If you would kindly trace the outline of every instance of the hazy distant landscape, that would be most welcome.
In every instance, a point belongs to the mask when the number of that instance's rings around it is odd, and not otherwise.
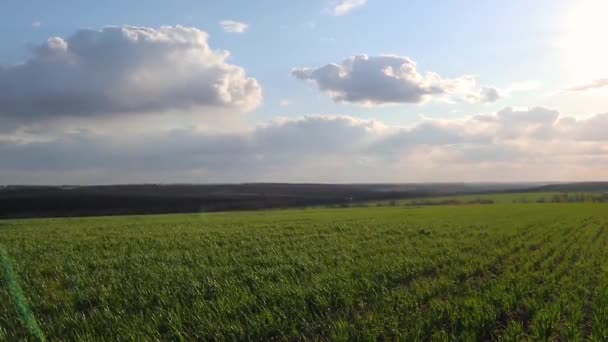
[[[391,0],[327,0],[33,1],[1,0],[0,48],[0,341],[551,341],[608,341],[608,33],[606,0],[413,1]]]

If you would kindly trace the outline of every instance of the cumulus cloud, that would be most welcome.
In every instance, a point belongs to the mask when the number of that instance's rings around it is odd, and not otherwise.
[[[592,90],[601,88],[606,87],[608,86],[608,78],[603,78],[605,79],[597,79],[587,84],[577,86],[569,88],[568,90],[571,91],[576,92],[580,92]]]
[[[179,26],[154,28],[125,26],[121,27],[107,27],[100,30],[83,29],[66,38],[51,37],[44,43],[34,47],[30,58],[21,64],[0,68],[0,117],[10,117],[22,120],[39,120],[62,116],[77,116],[81,117],[130,113],[160,112],[175,109],[185,110],[195,108],[232,108],[239,111],[248,111],[260,104],[262,97],[261,87],[255,79],[247,76],[244,68],[228,63],[228,51],[214,50],[209,46],[207,33],[198,29]]]
[[[0,171],[0,183],[20,183],[35,182],[40,178],[58,183],[175,182],[307,181],[338,182],[473,181],[573,180],[601,178],[608,165],[608,113],[585,118],[565,117],[555,110],[537,107],[526,109],[506,108],[495,113],[448,120],[426,118],[410,126],[404,127],[343,115],[309,115],[297,118],[280,118],[241,131],[217,132],[186,129],[129,137],[108,133],[103,135],[80,132],[61,135],[46,141],[0,140],[0,157],[4,164]]]
[[[497,100],[500,96],[496,88],[485,88],[476,91],[476,81],[475,77],[468,75],[452,79],[442,78],[439,74],[432,72],[422,74],[418,71],[416,63],[407,57],[390,55],[378,56],[357,55],[346,59],[340,64],[329,64],[316,68],[294,68],[290,74],[295,78],[312,82],[322,91],[326,93],[336,102],[354,103],[367,106],[372,105],[403,103],[420,103],[432,97],[443,97],[450,96],[454,99],[472,102],[492,102]]]
[[[347,14],[353,10],[360,7],[364,6],[366,4],[367,0],[341,0],[340,2],[335,4],[332,9],[331,12],[334,16],[341,16]]]
[[[501,94],[497,88],[489,87],[482,87],[480,92],[477,94],[474,93],[466,95],[469,101],[475,103],[491,103],[496,101],[502,97]]]
[[[249,27],[247,23],[237,21],[229,20],[222,20],[221,22],[220,20],[220,25],[225,32],[232,33],[243,33],[247,31]]]
[[[557,122],[560,115],[558,111],[541,107],[537,107],[529,109],[516,109],[508,107],[494,114],[477,115],[465,120],[469,127],[477,129],[482,133],[500,140],[521,139],[547,139],[553,136],[557,127]]]

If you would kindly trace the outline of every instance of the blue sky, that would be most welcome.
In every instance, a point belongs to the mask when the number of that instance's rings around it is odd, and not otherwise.
[[[298,113],[319,112],[343,112],[342,107],[325,98],[317,98],[317,93],[289,76],[289,71],[295,66],[314,66],[340,61],[349,56],[359,54],[396,54],[413,58],[422,70],[431,70],[446,76],[478,75],[482,83],[505,86],[515,82],[535,79],[545,83],[559,81],[554,74],[560,61],[551,47],[560,34],[559,20],[561,12],[569,7],[557,1],[536,1],[532,7],[528,1],[511,1],[507,3],[471,1],[372,1],[344,16],[334,17],[325,12],[333,4],[325,0],[311,1],[267,1],[253,2],[233,1],[178,1],[169,6],[165,1],[128,2],[120,1],[89,2],[75,1],[51,1],[13,2],[15,10],[2,24],[5,28],[0,35],[4,43],[0,54],[3,64],[17,63],[28,57],[28,45],[39,43],[51,36],[66,36],[81,28],[99,28],[111,25],[130,25],[150,27],[165,25],[181,25],[197,27],[209,33],[211,46],[231,51],[233,62],[242,66],[265,86],[265,104],[252,115],[253,119],[268,119],[287,110]],[[392,108],[373,112],[392,122],[413,120],[419,112],[431,115],[445,115],[454,108],[444,106],[428,106],[411,108]],[[246,34],[238,35],[224,33],[218,23],[222,19],[230,19],[247,23],[251,27]],[[485,111],[508,105],[525,106],[530,99],[520,94],[522,103],[503,103],[477,109]],[[298,107],[286,109],[277,106],[282,99],[293,101]],[[368,111],[349,107],[350,112],[364,115]],[[31,25],[36,22],[40,23],[39,28]],[[461,109],[476,110],[475,106]]]
[[[597,14],[608,8],[599,0],[573,1],[404,1],[388,0],[232,1],[110,1],[96,2],[74,1],[6,1],[2,8],[7,15],[0,24],[0,64],[5,70],[5,84],[0,73],[0,87],[19,89],[0,99],[5,108],[6,128],[0,136],[16,165],[27,165],[30,176],[22,178],[17,166],[0,174],[0,182],[27,182],[46,177],[51,182],[117,182],[116,174],[124,174],[117,165],[97,165],[74,171],[81,176],[64,179],[43,163],[24,162],[33,152],[21,150],[25,146],[50,149],[54,142],[64,147],[67,134],[87,131],[107,138],[120,127],[128,127],[147,139],[153,134],[173,134],[169,129],[188,128],[221,131],[229,135],[245,131],[254,137],[262,127],[277,125],[277,118],[292,120],[282,126],[301,124],[308,115],[319,115],[327,121],[340,117],[347,117],[346,125],[366,127],[370,120],[386,126],[390,134],[409,133],[427,124],[455,126],[477,115],[488,115],[497,120],[511,107],[534,116],[533,108],[558,112],[557,120],[548,123],[557,133],[567,129],[558,125],[559,119],[588,120],[608,111],[608,102],[602,80],[608,76],[603,60],[608,54],[598,39],[606,33]],[[181,95],[171,91],[175,99],[163,98],[164,103],[156,109],[150,102],[124,107],[126,100],[89,110],[95,113],[107,110],[108,114],[77,115],[56,109],[47,115],[38,115],[43,109],[16,104],[28,97],[34,103],[42,91],[35,81],[22,81],[23,75],[31,75],[33,69],[13,80],[11,72],[34,56],[54,36],[71,44],[70,37],[82,30],[100,31],[109,26],[138,27],[156,30],[165,25],[192,28],[208,35],[209,49],[229,51],[230,55],[219,69],[237,67],[256,83],[254,92],[242,98],[248,105],[226,102],[210,105],[199,98],[187,98],[198,106],[185,109],[177,102]],[[329,181],[352,180],[427,181],[422,172],[395,178],[405,159],[402,154],[390,156],[392,173],[387,175],[373,168],[355,175],[344,171],[363,159],[372,164],[387,162],[362,143],[355,151],[336,151],[331,159],[337,166],[317,175],[295,172],[278,180]],[[373,89],[375,85],[365,84],[375,76],[362,73],[356,82],[335,84],[327,81],[324,67],[333,63],[346,68],[347,60],[360,55],[368,56],[360,64],[370,66],[374,63],[416,63],[416,72],[408,76],[421,78],[400,88]],[[202,162],[191,170],[195,181],[223,181],[222,176],[232,172]],[[502,168],[493,161],[483,160],[487,173],[465,177],[439,173],[431,175],[439,180],[487,180],[505,178],[490,172]],[[226,181],[272,180],[269,176],[293,163],[279,159],[273,167],[266,166],[254,174],[227,177]],[[523,126],[520,141],[495,140],[491,142],[503,151],[531,142],[528,132],[539,127]],[[130,178],[134,181],[144,180],[177,181],[183,177],[183,169],[178,172]],[[81,107],[83,98],[62,88],[50,92]],[[232,20],[248,26],[244,32],[226,32],[219,22],[224,20]],[[263,159],[276,152],[268,147],[246,146],[245,150]],[[180,88],[193,82],[203,89],[208,85],[199,79],[174,79],[172,84]],[[508,179],[527,180],[521,158]],[[576,178],[580,169],[573,166],[568,172],[549,176],[559,180]],[[462,149],[472,147],[457,140],[433,152],[442,155],[459,144]],[[336,7],[351,1],[356,4],[351,10],[336,15]],[[529,180],[538,180],[544,173],[540,165],[535,167]],[[89,72],[69,78],[64,82],[94,78]],[[389,62],[374,59],[386,54],[400,58]],[[103,94],[110,83],[105,84],[91,90]],[[420,98],[413,98],[408,87],[417,87]],[[457,128],[456,135],[467,135],[468,126]],[[413,141],[399,150],[410,151],[413,145],[425,145]],[[151,120],[145,120],[132,112],[147,112]],[[306,69],[306,74],[296,78],[293,69]],[[585,177],[595,178],[598,173],[585,169]],[[595,139],[593,148],[603,150],[602,142]],[[485,90],[492,90],[493,98],[482,98]],[[143,97],[149,95],[136,88],[133,93]],[[212,72],[199,64],[201,75]],[[472,84],[464,82],[467,76],[475,76]],[[161,65],[169,71],[180,65]],[[458,163],[459,172],[466,173],[466,167]],[[377,85],[391,87],[392,80]],[[565,137],[552,139],[554,146]],[[361,94],[361,89],[372,90],[370,94]],[[390,98],[382,94],[400,94]],[[287,137],[284,145],[294,142]],[[19,141],[18,149],[10,144]],[[104,49],[94,51],[103,55]]]

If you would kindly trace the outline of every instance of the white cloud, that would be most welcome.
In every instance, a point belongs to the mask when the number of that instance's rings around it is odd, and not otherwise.
[[[431,98],[444,98],[448,97],[454,100],[462,100],[472,102],[494,102],[501,96],[496,88],[485,87],[478,91],[475,77],[467,75],[452,79],[442,78],[439,74],[432,72],[421,74],[417,69],[416,63],[407,57],[390,55],[378,56],[356,55],[345,60],[340,64],[329,64],[316,68],[294,68],[291,73],[296,79],[311,81],[322,91],[328,94],[334,101],[360,104],[365,106],[400,103],[420,103]]]
[[[88,183],[113,182],[180,182],[301,181],[346,182],[471,181],[576,180],[605,178],[603,172],[608,166],[608,113],[581,119],[561,116],[557,111],[539,107],[527,109],[506,108],[496,113],[446,120],[426,118],[408,127],[389,125],[376,120],[368,120],[342,115],[309,115],[297,118],[280,118],[245,130],[220,133],[202,130],[186,129],[132,136],[78,132],[61,135],[42,141],[0,140],[0,159],[4,161],[0,174],[0,183],[35,182],[40,179],[51,180],[61,183],[82,182]]]
[[[366,4],[367,0],[341,0],[340,2],[334,5],[331,11],[331,13],[335,16],[340,16],[348,14],[350,12],[355,9],[363,6]]]
[[[606,79],[597,79],[589,83],[569,88],[568,90],[571,91],[576,92],[580,92],[598,89],[601,88],[608,87],[608,78],[604,78]]]
[[[288,99],[282,99],[281,101],[280,99],[279,105],[282,107],[290,106],[292,103],[292,101]]]
[[[66,116],[77,117],[108,116],[129,113],[146,113],[173,110],[198,110],[205,112],[204,108],[231,108],[237,111],[248,111],[260,105],[262,97],[261,87],[256,80],[247,76],[244,68],[228,63],[229,52],[220,50],[214,50],[209,46],[207,33],[198,29],[178,26],[154,28],[124,26],[120,27],[107,27],[100,30],[82,29],[67,38],[53,37],[34,48],[31,56],[25,63],[0,68],[0,117],[26,122]]]
[[[37,21],[33,21],[35,22],[32,22],[31,26],[37,28],[41,26],[41,22]]]
[[[230,20],[224,20],[219,22],[222,28],[225,32],[232,33],[242,33],[246,32],[249,28],[249,25],[243,22],[236,21]]]

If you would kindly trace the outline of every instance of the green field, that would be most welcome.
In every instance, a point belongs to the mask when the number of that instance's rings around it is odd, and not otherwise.
[[[607,340],[608,332],[608,204],[516,204],[506,201],[490,205],[408,206],[331,209],[305,209],[230,213],[0,221],[0,246],[4,251],[4,272],[0,272],[0,340],[35,339],[31,320],[26,323],[27,308],[17,306],[24,298],[47,340],[244,340],[306,340],[310,339],[353,340],[536,340]],[[13,285],[19,284],[23,297]]]
[[[397,205],[412,205],[421,202],[439,203],[443,201],[453,201],[462,202],[462,204],[467,204],[467,202],[479,200],[489,200],[496,204],[519,203],[534,203],[540,200],[550,202],[553,197],[559,194],[566,195],[565,193],[551,192],[530,192],[528,193],[512,193],[490,194],[480,194],[458,195],[434,197],[423,197],[419,198],[390,201],[378,201],[370,202],[369,204],[374,205],[379,203],[382,205],[388,205],[393,203]],[[571,196],[580,193],[572,193]]]

